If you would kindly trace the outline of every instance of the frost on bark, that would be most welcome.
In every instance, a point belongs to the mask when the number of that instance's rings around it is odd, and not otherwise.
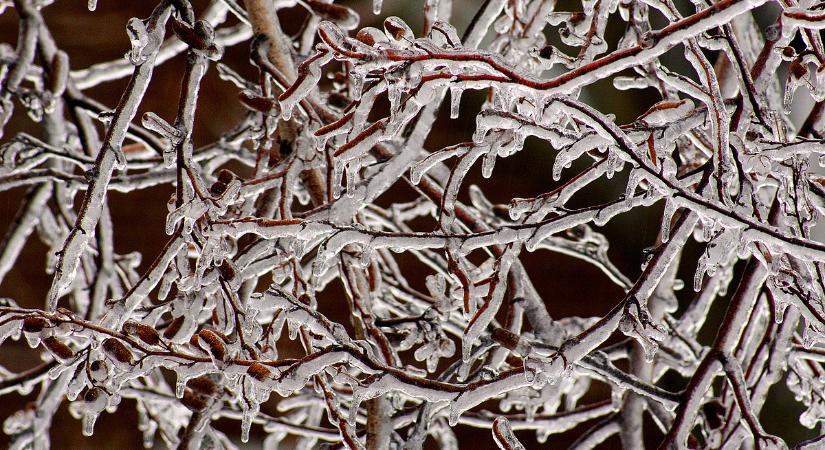
[[[825,99],[825,12],[812,1],[721,0],[716,2],[589,0],[573,5],[540,0],[423,1],[423,30],[412,30],[409,18],[381,16],[382,28],[362,27],[356,10],[321,0],[217,0],[194,8],[187,0],[162,0],[147,18],[133,18],[123,25],[131,46],[122,58],[82,68],[72,64],[43,17],[50,0],[0,0],[0,12],[20,17],[17,43],[0,43],[0,190],[24,189],[27,193],[0,246],[0,283],[17,264],[23,247],[38,239],[50,249],[45,266],[53,281],[40,309],[22,307],[11,297],[0,304],[0,342],[24,338],[43,362],[19,373],[0,367],[0,394],[37,392],[36,401],[2,422],[12,448],[49,448],[51,420],[64,400],[90,436],[101,413],[114,413],[123,399],[135,401],[145,444],[182,448],[236,447],[213,421],[235,419],[245,443],[254,424],[268,446],[419,449],[428,441],[444,448],[463,446],[454,433],[457,424],[489,430],[490,445],[516,450],[575,429],[575,448],[592,448],[617,434],[625,449],[643,448],[649,426],[664,448],[787,448],[785,441],[766,432],[759,418],[771,387],[783,382],[804,408],[799,424],[821,430],[825,419],[825,245],[811,236],[825,205],[823,107]],[[551,317],[521,258],[525,252],[559,252],[592,264],[624,292],[601,317]],[[160,254],[117,254],[109,206],[112,192],[127,193],[167,185],[166,243]],[[545,194],[494,205],[480,187],[463,182],[477,166],[484,178],[495,178],[495,162],[521,152],[528,137],[538,139],[555,160]],[[602,227],[621,213],[663,205],[659,235],[635,281],[611,263]],[[215,142],[197,147],[192,143],[201,82],[209,70],[233,86],[247,113]],[[460,101],[468,90],[485,95],[471,139],[438,149],[424,147],[442,106],[452,119],[468,113]],[[175,116],[138,112],[157,67],[175,56],[185,59]],[[649,110],[624,124],[596,108],[582,91],[607,79],[613,96],[644,88],[656,98]],[[349,323],[338,323],[319,311],[317,295],[334,282],[345,288],[335,300],[350,308]],[[84,93],[92,87],[128,76],[119,104],[105,106]],[[598,185],[616,187],[613,199],[584,206],[570,199]],[[395,186],[411,187],[418,198],[382,208],[376,200]],[[223,63],[226,46],[247,46],[253,71]],[[726,311],[713,341],[701,342],[698,336],[713,306]],[[277,12],[296,9],[307,18],[296,35],[285,34]],[[38,132],[2,134],[9,120],[27,114]],[[401,258],[413,257],[430,270],[425,279],[407,279]],[[475,8],[465,30],[450,24],[456,8]],[[793,108],[795,95],[816,102],[806,117]],[[670,371],[685,380],[676,390],[662,379]],[[676,276],[681,263],[696,268],[690,280]],[[703,248],[698,260],[682,250],[693,241]],[[276,398],[278,415],[261,412],[261,404]],[[598,401],[593,393],[607,385],[611,394]],[[375,0],[372,7],[379,16],[389,6]],[[821,448],[818,437],[797,447]],[[677,291],[694,290],[680,306]],[[139,273],[141,257],[153,262]],[[774,20],[765,28],[756,17]]]

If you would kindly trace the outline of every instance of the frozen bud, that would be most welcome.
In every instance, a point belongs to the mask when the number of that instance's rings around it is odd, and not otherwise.
[[[132,364],[133,356],[131,352],[121,341],[115,338],[107,338],[102,345],[103,350],[109,357],[118,362],[131,365]]]
[[[191,389],[186,389],[180,401],[185,407],[193,411],[201,411],[207,408],[209,402],[204,397],[195,393]]]
[[[53,356],[60,360],[67,360],[73,357],[74,353],[71,348],[53,336],[50,336],[42,340],[43,345],[51,352]]]
[[[310,7],[313,12],[321,18],[335,23],[342,28],[348,30],[356,29],[359,21],[359,17],[357,13],[351,9],[343,6],[330,3],[326,3],[318,0],[306,0],[306,4]]]
[[[28,317],[23,320],[23,325],[22,327],[23,331],[30,333],[38,333],[51,324],[50,322],[44,318],[40,317]]]
[[[200,345],[198,338],[198,334],[196,333],[191,336],[189,340],[189,344],[204,351],[202,347]],[[212,316],[212,322],[215,323],[217,322],[216,313],[213,309]]]
[[[101,399],[106,397],[101,394],[103,393],[102,389],[98,388],[92,388],[88,389],[84,395],[84,401],[88,403],[94,403]]]
[[[649,126],[664,126],[681,120],[689,116],[695,108],[693,102],[687,99],[672,101],[662,101],[657,103],[647,110],[639,119],[639,121]]]
[[[442,20],[437,20],[432,26],[428,37],[430,37],[431,41],[442,47],[449,48],[456,48],[461,47],[461,40],[454,26],[449,23]]]
[[[450,357],[454,355],[455,349],[455,344],[452,340],[448,338],[438,340],[438,350],[441,355],[445,357]]]
[[[250,365],[247,370],[247,374],[256,379],[260,381],[264,381],[271,378],[272,374],[271,370],[262,364],[255,362]]]
[[[104,360],[96,360],[91,362],[89,366],[90,377],[93,381],[100,382],[105,380],[108,376],[108,366]]]
[[[789,72],[790,76],[797,80],[805,77],[808,73],[808,69],[806,64],[801,63],[799,59],[794,59],[789,66]]]
[[[82,421],[83,423],[83,434],[86,436],[91,436],[93,432],[95,423],[99,415],[107,406],[109,395],[106,391],[98,387],[93,387],[86,391],[84,395],[84,409]]]
[[[318,28],[319,34],[324,41],[331,42],[336,46],[341,44],[345,37],[343,33],[339,27],[333,23],[328,21],[325,21],[320,23]]]
[[[798,87],[805,83],[810,84],[808,77],[809,71],[807,67],[807,64],[800,60],[803,58],[796,58],[790,64],[788,70],[788,79],[786,83],[784,96],[783,99],[783,106],[786,114],[790,114],[794,94]]]
[[[210,193],[213,197],[218,197],[222,195],[226,190],[228,186],[220,181],[217,181],[211,185],[209,189]]]
[[[218,173],[217,177],[218,181],[219,181],[227,185],[233,181],[237,177],[234,173],[229,170],[225,169],[221,169]]]
[[[218,391],[218,385],[208,376],[204,375],[197,377],[193,378],[187,381],[186,386],[194,392],[200,395],[211,396],[215,395]]]
[[[137,336],[140,340],[149,345],[158,345],[161,341],[159,333],[151,326],[135,321],[127,321],[123,326],[122,330],[125,334]]]
[[[210,353],[215,359],[223,361],[226,356],[226,348],[224,342],[218,334],[211,330],[203,329],[198,334],[199,339],[207,345]]]
[[[3,421],[3,432],[7,435],[11,436],[17,434],[30,430],[37,408],[37,402],[29,402],[25,404],[24,408],[9,416]]]
[[[161,136],[169,139],[173,142],[179,142],[184,137],[184,133],[169,123],[153,112],[146,112],[142,117],[142,122],[143,126],[150,130],[155,132]]]
[[[374,46],[379,43],[385,43],[389,42],[385,34],[381,31],[376,28],[372,27],[366,27],[358,31],[355,38],[359,41],[369,46]]]
[[[387,36],[396,41],[405,41],[403,40],[412,41],[414,38],[414,34],[408,25],[400,18],[393,16],[387,18],[384,22],[384,29]]]

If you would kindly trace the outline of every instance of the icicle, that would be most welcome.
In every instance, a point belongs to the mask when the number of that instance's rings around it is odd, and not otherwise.
[[[816,87],[812,92],[812,95],[817,102],[825,101],[825,64],[821,64],[817,66],[815,73]]]
[[[482,176],[485,178],[490,178],[492,175],[496,160],[496,154],[493,152],[488,152],[484,154],[482,161]]]
[[[556,157],[553,165],[552,172],[552,177],[554,181],[560,180],[562,171],[566,168],[571,167],[572,163],[568,157],[566,152],[560,152]]]
[[[150,41],[154,39],[149,34],[143,21],[137,18],[131,18],[127,23],[126,29],[131,45],[131,51],[127,53],[127,57],[132,64],[137,66],[143,64],[155,48],[150,47]],[[159,44],[153,43],[153,46]]]
[[[459,117],[461,98],[463,92],[463,88],[456,86],[450,86],[450,95],[451,99],[450,108],[450,118],[455,119]]]
[[[359,266],[364,269],[366,269],[370,266],[373,250],[372,245],[372,241],[369,241],[367,244],[363,245],[361,253],[359,259]]]
[[[349,198],[354,198],[356,191],[356,187],[357,181],[361,167],[360,160],[356,159],[349,162],[347,169],[347,180],[346,193]]]
[[[632,207],[632,203],[634,199],[636,190],[640,183],[646,178],[646,174],[642,169],[634,168],[631,172],[626,186],[625,195],[625,199],[624,197],[626,207],[628,208]]]
[[[666,243],[669,240],[670,234],[671,223],[674,215],[679,206],[676,201],[672,198],[668,198],[666,201],[662,217],[661,234],[661,239],[662,243]]]
[[[390,120],[391,122],[395,120],[401,108],[401,99],[404,88],[402,85],[402,74],[398,71],[391,71],[384,74],[385,81],[386,85],[387,97],[390,103]]]
[[[94,427],[96,421],[101,412],[105,409],[109,398],[109,395],[102,389],[95,387],[88,390],[84,397],[85,402],[83,416],[83,435],[88,437],[93,435]]]
[[[350,87],[349,92],[352,99],[356,101],[362,99],[362,93],[364,85],[364,75],[357,71],[355,71],[350,74],[349,82],[350,80]]]
[[[250,431],[253,417],[256,415],[257,411],[252,410],[251,408],[248,408],[243,411],[242,415],[241,430],[241,442],[245,443],[249,443]]]
[[[332,184],[333,188],[333,198],[340,198],[343,190],[343,183],[344,173],[346,169],[345,164],[339,160],[333,162]]]
[[[624,164],[623,160],[619,158],[619,152],[612,147],[608,151],[606,166],[606,175],[607,179],[612,179],[612,178],[616,172],[620,172],[623,168]]]

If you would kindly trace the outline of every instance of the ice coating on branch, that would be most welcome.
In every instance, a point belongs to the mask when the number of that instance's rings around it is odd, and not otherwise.
[[[44,447],[52,415],[64,400],[89,433],[103,408],[114,411],[123,397],[136,406],[144,442],[173,447],[232,447],[212,420],[234,420],[245,443],[254,423],[262,426],[267,446],[374,448],[460,447],[450,423],[488,429],[500,448],[523,448],[513,433],[534,433],[539,441],[572,429],[583,448],[617,435],[624,448],[642,448],[650,417],[670,449],[697,442],[729,448],[783,446],[758,423],[773,385],[784,381],[805,409],[799,425],[814,427],[823,420],[821,345],[825,336],[825,287],[821,283],[825,246],[817,241],[817,221],[825,209],[825,179],[817,173],[823,153],[821,109],[792,111],[808,93],[817,101],[825,97],[825,71],[818,55],[823,16],[814,4],[786,7],[776,25],[764,30],[760,0],[671,5],[666,2],[541,2],[493,0],[459,7],[449,0],[426,0],[420,35],[415,16],[379,17],[380,27],[359,28],[357,14],[338,4],[315,0],[264,2],[219,2],[195,11],[185,2],[162,2],[148,18],[127,20],[131,51],[123,58],[82,69],[73,64],[39,13],[51,2],[15,2],[21,29],[16,47],[0,43],[0,123],[28,124],[1,146],[0,191],[19,190],[20,209],[9,218],[0,252],[0,274],[14,274],[35,238],[45,245],[55,280],[44,309],[29,300],[0,302],[0,342],[24,338],[44,363],[20,373],[0,366],[0,393],[39,393],[32,404],[3,423],[13,448]],[[147,188],[163,191],[167,208],[163,239],[152,254],[121,253],[120,201]],[[230,126],[195,109],[214,86],[200,82],[213,60],[244,109]],[[154,103],[151,70],[173,57],[185,67],[168,106],[135,118],[137,108]],[[554,289],[561,283],[615,284],[587,317],[550,316],[587,290]],[[89,87],[130,75],[119,104],[103,105]],[[277,19],[296,6],[310,14],[298,31]],[[448,116],[474,125],[463,143],[440,119]],[[251,62],[223,60],[222,48],[239,44],[252,54]],[[662,207],[660,229],[626,226]],[[702,330],[713,311],[724,311],[714,341]],[[672,370],[690,388],[674,393],[663,377]],[[619,91],[622,105],[610,115],[600,100]],[[561,281],[569,256],[588,267]],[[273,393],[279,395],[277,411],[261,407]],[[677,293],[692,276],[696,294]],[[690,64],[683,67],[666,61],[675,52]],[[163,41],[168,17],[175,35]],[[471,16],[458,30],[449,22]]]
[[[735,252],[740,244],[741,235],[736,228],[719,231],[718,235],[708,242],[704,252],[698,262],[694,282],[694,290],[698,292],[702,286],[702,281],[705,275],[713,276],[717,268],[726,261],[731,252]]]
[[[635,299],[630,301],[629,305],[620,323],[619,328],[625,335],[634,337],[641,345],[643,349],[645,362],[653,362],[658,348],[658,342],[664,340],[666,333],[665,329],[651,320],[650,313]]]
[[[184,137],[184,133],[167,122],[153,112],[148,112],[143,115],[142,122],[143,126],[161,136],[167,143],[167,148],[165,148],[163,153],[164,161],[167,167],[172,167],[175,163],[175,159],[174,148],[179,145]]]
[[[639,120],[649,126],[661,126],[676,122],[686,118],[691,114],[695,107],[692,101],[688,99],[673,101],[665,101],[657,103],[640,116]]]
[[[493,422],[493,437],[496,443],[501,450],[524,450],[524,447],[516,437],[508,420],[504,417],[498,417]]]
[[[148,33],[145,25],[143,21],[137,18],[133,18],[128,21],[126,28],[127,34],[131,45],[131,49],[127,56],[128,60],[134,65],[139,65],[145,62],[151,49],[149,48],[152,38]]]
[[[290,120],[292,116],[294,107],[309,94],[321,78],[321,68],[325,65],[333,58],[333,54],[325,44],[320,43],[315,46],[316,54],[305,61],[299,68],[299,79],[278,97],[281,109],[281,115],[284,120]],[[331,23],[325,21],[321,26],[330,29],[336,26]],[[337,27],[332,33],[340,33]]]

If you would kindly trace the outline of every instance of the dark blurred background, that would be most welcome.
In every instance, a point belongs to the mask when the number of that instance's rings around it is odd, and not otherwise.
[[[88,12],[85,1],[59,1],[44,10],[45,19],[59,46],[69,54],[72,69],[84,68],[95,63],[122,57],[129,47],[124,25],[130,17],[146,18],[154,7],[155,1],[135,1],[99,0],[96,12]],[[553,317],[603,315],[623,297],[623,292],[597,269],[576,259],[545,251],[522,252],[522,259]],[[118,253],[137,251],[143,255],[141,273],[159,253],[167,238],[164,232],[167,200],[174,190],[170,185],[123,194],[110,192],[109,201],[115,229],[115,248]],[[478,183],[492,202],[506,203],[514,197],[527,197],[546,192],[559,184],[550,177],[554,154],[549,144],[530,138],[523,152],[497,162],[493,178],[483,180],[478,167],[466,181],[462,199],[467,201],[466,186]],[[115,414],[103,414],[98,421],[93,437],[83,438],[79,421],[70,417],[64,404],[51,429],[54,449],[123,449],[143,446],[132,401],[125,400]],[[610,256],[617,267],[632,280],[639,274],[644,249],[655,244],[660,221],[661,205],[617,217],[600,230],[611,239]],[[196,146],[211,142],[241,119],[244,110],[237,101],[237,88],[219,79],[212,64],[202,84],[194,137]],[[0,287],[0,297],[11,297],[25,307],[42,307],[52,278],[44,273],[47,248],[35,236],[29,240],[17,264]],[[631,122],[658,99],[653,91],[615,91],[608,79],[586,89],[583,96],[601,111],[615,114],[619,124]],[[150,110],[169,120],[175,116],[184,61],[182,54],[158,67],[136,117]],[[485,92],[466,92],[463,98],[460,118],[451,120],[444,108],[426,145],[431,151],[471,138],[476,115],[484,100]],[[816,434],[798,426],[799,408],[781,382],[775,387],[763,418],[767,430],[787,438],[789,445]],[[381,17],[371,14],[371,1],[345,1],[360,13],[363,26],[379,26],[385,15],[396,15],[405,19],[415,31],[422,29],[422,1],[386,0]],[[7,342],[0,350],[0,364],[15,372],[37,365],[37,353],[21,342]],[[586,204],[607,200],[624,191],[624,172],[575,197],[573,203]],[[334,319],[348,324],[348,314],[340,285],[334,282],[319,298],[320,309]],[[0,192],[0,232],[5,233],[27,189],[23,188]],[[128,81],[128,77],[89,88],[85,93],[108,106],[115,107]],[[223,62],[254,80],[256,72],[248,61],[248,42],[227,48]],[[545,445],[537,444],[534,433],[517,433],[528,448],[564,448],[593,422],[569,432],[551,436]],[[488,431],[459,426],[456,430],[463,448],[496,448]],[[482,1],[455,1],[452,23],[461,35]],[[0,18],[0,42],[16,45],[18,27],[16,14],[10,7]],[[0,143],[22,130],[40,136],[39,127],[18,110]],[[37,396],[35,392],[28,396],[6,395],[0,403],[0,422]],[[400,256],[399,261],[412,282],[422,285],[426,270],[413,258]],[[683,279],[691,280],[700,247],[692,242],[686,250],[680,273]],[[703,332],[703,344],[711,342],[726,302],[718,300]],[[303,21],[304,11],[298,7],[281,12],[285,31],[294,33]],[[397,186],[379,200],[382,205],[409,198],[414,192],[405,186]],[[239,422],[218,421],[218,427],[239,443]],[[662,438],[651,422],[646,422],[648,445],[655,447]],[[623,29],[615,20],[607,29],[613,48]],[[664,58],[668,64],[683,67],[681,52],[672,51]],[[608,397],[608,389],[602,385],[585,399],[589,402]],[[264,432],[254,425],[250,449],[259,446]],[[680,389],[685,382],[677,377],[665,377],[670,389]],[[599,448],[619,448],[618,437],[613,437]],[[203,11],[208,1],[192,0],[197,13]],[[683,305],[690,299],[691,289],[680,294]],[[558,44],[557,34],[548,32],[549,40]],[[575,8],[560,1],[559,10]],[[275,414],[272,401],[263,408]],[[1,435],[0,449],[9,442]]]

